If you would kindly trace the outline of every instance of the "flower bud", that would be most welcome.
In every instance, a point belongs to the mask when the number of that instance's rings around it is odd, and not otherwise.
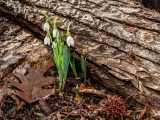
[[[43,30],[45,31],[50,29],[50,26],[48,22],[47,21],[44,25]]]
[[[57,29],[54,29],[52,35],[53,33],[53,38],[56,38],[57,33]]]
[[[47,35],[44,40],[44,45],[50,45],[50,39]]]

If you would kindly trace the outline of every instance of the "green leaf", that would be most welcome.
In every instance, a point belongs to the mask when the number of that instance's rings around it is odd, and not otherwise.
[[[79,88],[77,83],[75,90],[74,88],[75,97],[79,95]]]
[[[53,51],[54,59],[55,63],[58,69],[58,47],[56,47]]]
[[[62,90],[64,90],[65,85],[67,77],[68,72],[69,64],[70,53],[68,48],[67,45],[65,45],[63,50],[63,54],[64,62],[63,60],[64,64],[63,74],[64,73],[63,79],[63,83]]]
[[[86,85],[87,81],[87,71],[86,58],[85,59],[82,55],[81,57],[81,67],[84,79],[84,85]]]
[[[61,40],[60,35],[57,29],[57,35],[56,33],[57,37],[56,35],[56,41],[58,45],[60,44]]]
[[[40,116],[40,120],[44,120],[44,115],[42,113]]]
[[[64,44],[64,42],[60,42],[59,47],[59,53],[62,54],[63,54]]]
[[[70,65],[72,70],[75,77],[78,78],[77,72],[76,72],[75,59],[71,53],[70,58]]]

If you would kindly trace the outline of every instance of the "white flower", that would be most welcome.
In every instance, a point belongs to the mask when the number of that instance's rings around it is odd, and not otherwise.
[[[52,43],[52,48],[56,48],[57,47],[57,43],[55,42]]]
[[[50,28],[50,26],[48,22],[47,21],[44,25],[43,30],[46,31],[44,30],[49,30]]]
[[[68,36],[67,39],[67,44],[70,48],[70,46],[74,46],[74,39],[70,36]]]
[[[57,29],[54,29],[52,35],[53,33],[53,38],[56,38],[57,33]]]
[[[47,35],[44,40],[44,45],[50,45],[50,39]]]

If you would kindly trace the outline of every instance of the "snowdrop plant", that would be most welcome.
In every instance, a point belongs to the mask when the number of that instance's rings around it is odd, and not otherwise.
[[[71,53],[70,58],[70,65],[72,70],[75,77],[78,78],[77,71],[76,73],[75,59]],[[67,29],[67,44],[70,48],[70,46],[74,46],[74,40],[71,36],[70,29],[69,30],[70,24]]]
[[[46,13],[43,13],[46,18],[46,21],[43,27],[43,28],[46,33],[46,37],[44,39],[44,44],[47,45],[51,45],[52,47],[53,53],[52,51],[53,55],[54,62],[57,68],[58,73],[58,77],[59,87],[60,91],[64,91],[67,78],[69,66],[71,66],[71,68],[75,77],[78,78],[77,71],[76,73],[75,59],[71,53],[70,50],[71,45],[73,48],[74,44],[74,40],[72,36],[71,37],[70,28],[69,30],[70,25],[68,26],[67,31],[67,37],[66,41],[67,45],[65,45],[65,44],[62,40],[58,30],[57,23],[58,17],[56,17],[52,22],[49,17]],[[81,67],[83,67],[82,71],[84,74],[84,79],[85,77],[84,83],[86,83],[86,63],[85,59],[81,57]],[[52,34],[51,36],[50,29],[50,24],[53,29]],[[78,92],[79,90],[78,86],[77,85],[76,88]]]
[[[44,44],[47,45],[51,45],[52,39],[50,32],[47,28],[46,31],[46,36],[44,40]]]
[[[50,30],[50,26],[49,21],[50,21],[49,16],[45,13],[42,14],[46,17],[46,20],[44,24],[43,29],[45,31]]]
[[[68,46],[64,44],[64,42],[62,41],[56,25],[56,20],[55,18],[54,25],[54,30],[56,27],[56,36],[55,40],[52,44],[53,52],[53,57],[58,71],[59,81],[59,89],[62,91],[64,91],[67,78],[68,71],[70,58],[70,52]]]
[[[67,44],[70,48],[71,45],[73,48],[74,44],[74,40],[72,36],[71,38],[71,32],[70,34],[69,27],[70,26],[69,24],[67,31]]]
[[[78,84],[77,84],[74,90],[75,96],[76,98],[79,94],[79,89]]]
[[[70,54],[69,51],[68,46],[64,45],[64,43],[60,40],[58,41],[60,41],[58,45],[54,48],[53,49],[53,57],[58,71],[59,81],[59,89],[62,91],[64,91],[67,78],[68,71],[69,65],[69,58]]]
[[[53,33],[52,31],[53,38],[57,38],[56,37],[58,31],[56,23],[57,23],[58,18],[57,16],[53,22]]]
[[[43,27],[43,29],[46,33],[46,37],[44,39],[44,44],[46,45],[50,45],[52,41],[52,38],[50,32],[50,26],[49,22],[50,20],[47,14],[46,13],[42,13],[45,15],[46,19],[46,21]]]

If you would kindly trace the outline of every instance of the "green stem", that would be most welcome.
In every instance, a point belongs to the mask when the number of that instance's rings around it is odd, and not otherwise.
[[[46,18],[46,20],[47,22],[51,20],[50,19],[46,12],[42,12],[42,13]]]
[[[52,42],[53,42],[52,37],[49,30],[45,30],[47,31],[47,37],[48,35],[51,41]]]

